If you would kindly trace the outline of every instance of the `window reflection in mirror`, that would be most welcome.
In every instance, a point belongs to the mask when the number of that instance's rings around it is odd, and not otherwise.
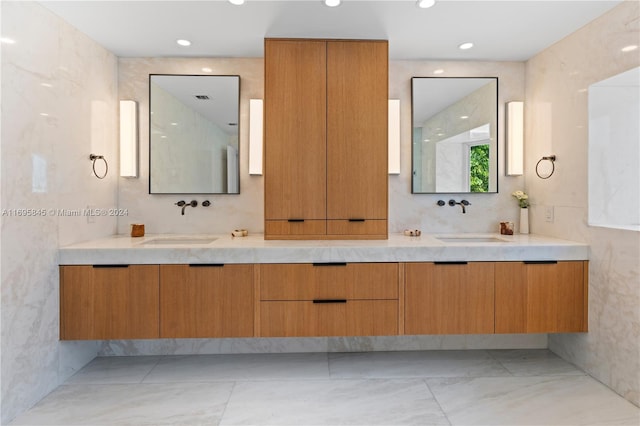
[[[413,77],[412,82],[412,193],[497,193],[497,78],[431,77]]]
[[[240,76],[184,75],[150,75],[149,87],[150,105],[149,123],[150,127],[150,194],[239,194],[239,120]]]

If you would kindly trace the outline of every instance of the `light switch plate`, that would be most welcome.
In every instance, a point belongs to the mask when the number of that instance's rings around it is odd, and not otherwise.
[[[546,206],[545,209],[545,221],[548,222],[553,222],[554,220],[554,207],[552,206]]]

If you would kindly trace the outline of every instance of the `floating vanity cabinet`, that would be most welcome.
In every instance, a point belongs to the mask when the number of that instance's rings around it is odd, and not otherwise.
[[[587,277],[588,261],[574,261],[554,262],[496,262],[496,313],[495,317],[496,333],[544,333],[583,332],[587,331]]]
[[[419,334],[494,334],[494,264],[490,262],[446,262],[444,263],[406,263],[405,268],[405,318],[404,333],[408,335]]]
[[[60,266],[60,304],[61,308],[60,327],[61,340],[153,339],[159,337],[159,298],[158,265],[84,265],[80,266]]]
[[[321,263],[319,264],[260,264],[260,336],[265,337],[332,336],[398,335],[398,311],[398,263]]]
[[[242,264],[234,265],[160,265],[160,338],[248,337],[254,336],[254,302],[253,265]]]
[[[265,239],[387,239],[388,183],[388,147],[387,143],[388,97],[388,43],[383,41],[284,39],[265,39]]]

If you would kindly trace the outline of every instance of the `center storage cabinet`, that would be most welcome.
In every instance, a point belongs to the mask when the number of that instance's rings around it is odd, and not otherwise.
[[[265,239],[387,239],[388,189],[388,41],[376,40],[265,39],[265,58],[264,162],[265,200]]]

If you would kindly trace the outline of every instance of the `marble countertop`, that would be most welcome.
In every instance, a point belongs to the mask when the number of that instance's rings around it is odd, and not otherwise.
[[[423,235],[419,237],[410,237],[399,234],[390,234],[388,240],[325,240],[285,241],[265,240],[261,234],[244,237],[232,237],[228,235],[158,235],[149,234],[135,239],[127,235],[118,235],[66,246],[59,249],[59,265],[111,264],[175,264],[198,263],[283,263],[338,262],[405,262],[428,261],[525,261],[562,260],[588,260],[589,248],[586,244],[535,235],[464,234],[446,235]],[[437,237],[494,238],[504,240],[500,242],[443,242],[437,238]],[[211,243],[189,243],[189,239],[214,239]]]

